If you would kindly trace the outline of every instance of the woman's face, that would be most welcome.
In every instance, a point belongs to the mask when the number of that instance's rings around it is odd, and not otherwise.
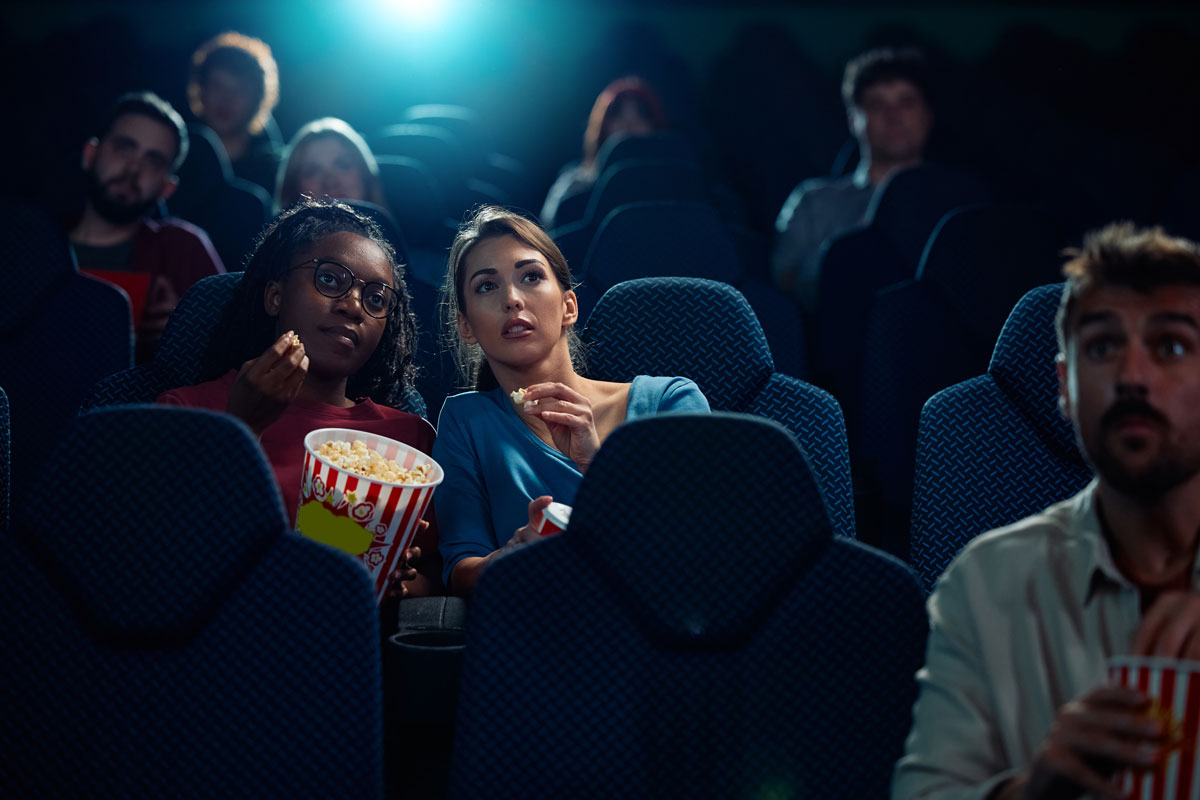
[[[204,112],[204,121],[219,137],[224,138],[246,132],[258,108],[258,94],[251,82],[228,70],[212,67],[200,89],[200,99]]]
[[[467,253],[462,271],[463,302],[458,315],[459,334],[466,343],[479,344],[490,362],[520,369],[540,363],[558,346],[566,346],[566,331],[578,318],[575,292],[561,288],[545,256],[511,235],[482,239]]]
[[[363,311],[362,293],[369,290],[360,281],[382,283],[396,289],[391,264],[383,250],[369,239],[349,232],[337,232],[296,253],[289,266],[291,270],[279,280],[269,282],[264,297],[266,312],[277,319],[275,333],[277,337],[290,329],[298,335],[310,360],[310,373],[329,378],[347,378],[357,373],[375,351],[385,331],[387,320],[369,315]],[[330,298],[318,291],[314,282],[316,264],[313,259],[333,261],[347,268],[356,279],[348,293],[340,298]]]
[[[350,145],[339,137],[326,136],[316,138],[304,145],[298,156],[300,160],[298,171],[298,191],[315,198],[327,196],[335,199],[366,200],[365,180],[358,165],[358,160]]]

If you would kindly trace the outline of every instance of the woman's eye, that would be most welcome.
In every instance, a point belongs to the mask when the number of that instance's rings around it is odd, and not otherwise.
[[[479,294],[490,292],[495,288],[495,284],[491,281],[482,281],[476,285],[475,292]]]
[[[524,274],[522,278],[523,282],[532,283],[542,280],[544,277],[540,271],[532,271]]]

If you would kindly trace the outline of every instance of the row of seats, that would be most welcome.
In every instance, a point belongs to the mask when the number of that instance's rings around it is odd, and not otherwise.
[[[452,797],[594,796],[609,792],[615,763],[628,796],[726,796],[796,789],[831,796],[882,796],[907,730],[927,625],[917,582],[903,564],[837,534],[810,459],[785,427],[751,415],[672,415],[629,424],[613,434],[581,485],[569,531],[507,557],[484,575],[473,603],[455,727]],[[44,467],[60,485],[52,512],[34,495],[16,502],[14,524],[0,540],[0,594],[15,617],[0,638],[12,665],[0,695],[6,709],[0,732],[12,758],[2,784],[16,796],[47,796],[84,784],[101,794],[381,796],[384,734],[381,655],[370,579],[352,558],[290,532],[274,477],[247,428],[229,417],[199,410],[137,405],[88,411],[77,418]],[[715,453],[755,454],[722,476],[722,491],[695,491]],[[714,593],[713,552],[722,552],[720,568],[755,580],[724,580]],[[116,454],[126,469],[96,468],[97,452]],[[496,742],[533,743],[502,752]]]

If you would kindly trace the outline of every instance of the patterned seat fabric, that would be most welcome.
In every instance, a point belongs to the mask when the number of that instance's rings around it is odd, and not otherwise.
[[[855,531],[847,438],[840,408],[829,394],[800,380],[777,373],[761,327],[748,303],[736,289],[724,283],[690,278],[646,278],[617,284],[603,296],[593,312],[585,333],[589,375],[602,380],[628,381],[638,374],[687,376],[696,382],[714,410],[744,412],[773,419],[787,426],[810,455],[837,532],[852,537]]]
[[[0,600],[12,616],[0,636],[6,660],[0,742],[7,763],[0,784],[6,797],[68,796],[83,786],[96,796],[265,796],[382,797],[380,656],[376,612],[369,577],[352,558],[290,533],[274,478],[249,430],[223,414],[152,406],[100,410],[82,415],[47,464],[43,485],[55,492],[15,497],[13,531],[0,538]]]
[[[1017,521],[1081,490],[1093,475],[1076,447],[1072,427],[1059,413],[1057,402],[1058,389],[1054,360],[1058,351],[1053,321],[1062,291],[1061,283],[1032,289],[1015,307],[1001,333],[987,374],[955,385],[931,397],[922,411],[918,436],[913,502],[911,563],[928,593],[959,550],[977,534]]]
[[[11,444],[10,415],[8,397],[0,387],[0,532],[6,531],[9,525],[10,515],[10,488]]]
[[[793,437],[778,424],[744,415],[669,415],[633,421],[613,432],[581,484],[568,530],[503,558],[483,574],[474,598],[459,702],[451,788],[452,797],[589,797],[609,792],[617,764],[622,797],[750,797],[792,792],[815,797],[884,797],[908,730],[927,625],[919,588],[902,563],[833,534],[817,483]],[[709,476],[712,453],[754,453],[737,473],[709,492],[696,489]],[[715,571],[735,575],[754,575],[754,580],[723,581]],[[509,748],[516,741],[537,742],[534,747]]]
[[[0,303],[0,384],[8,395],[12,424],[12,484],[15,491],[37,475],[45,458],[76,414],[89,388],[108,375],[131,367],[133,359],[133,333],[129,300],[122,291],[105,282],[78,273],[63,230],[44,210],[16,200],[0,200],[0,213],[6,222],[0,228],[0,245],[14,275],[19,274],[23,282],[20,302]]]

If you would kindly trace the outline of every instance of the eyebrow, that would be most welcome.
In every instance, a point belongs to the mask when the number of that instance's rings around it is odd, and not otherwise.
[[[1077,327],[1082,328],[1090,324],[1097,324],[1106,322],[1110,322],[1116,319],[1116,314],[1111,311],[1093,311],[1081,315],[1077,323]]]
[[[541,259],[535,258],[527,258],[519,261],[514,264],[514,268],[518,269],[531,264],[541,266],[545,266]]]
[[[1200,326],[1192,315],[1186,312],[1170,311],[1164,311],[1153,314],[1150,321],[1157,324],[1168,324],[1177,323],[1186,325],[1190,327],[1200,329]]]
[[[475,272],[469,277],[468,282],[472,281],[477,277],[481,275],[488,274],[490,275],[499,273],[495,268],[481,268]]]

